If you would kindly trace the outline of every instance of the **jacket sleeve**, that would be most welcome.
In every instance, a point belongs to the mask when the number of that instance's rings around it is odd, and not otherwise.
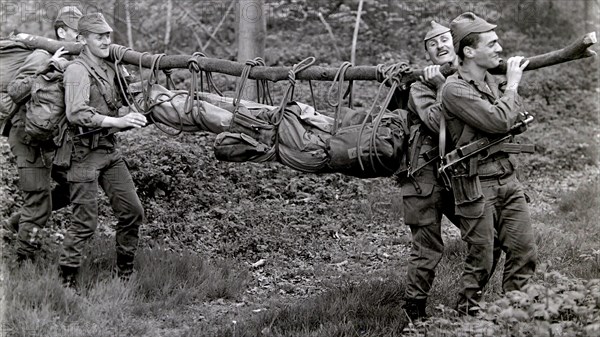
[[[439,133],[440,125],[440,119],[442,115],[442,102],[441,87],[437,92],[418,80],[411,87],[409,95],[408,109],[413,112],[417,113],[420,119],[429,129],[437,134]]]
[[[495,102],[491,103],[487,100],[474,88],[466,82],[462,81],[455,81],[444,85],[442,91],[443,106],[447,113],[455,116],[474,128],[489,134],[504,134],[508,133],[513,125],[520,119],[520,115],[524,112],[524,108],[520,101],[518,94],[513,90],[509,90],[505,91],[502,97],[498,98]]]
[[[8,84],[7,91],[12,100],[17,104],[21,104],[25,102],[29,99],[33,82],[36,76],[36,72],[43,70],[47,66],[51,56],[49,53],[43,50],[37,49],[32,52],[25,60],[23,64],[19,69],[15,78]]]
[[[65,109],[67,118],[69,122],[75,125],[93,128],[101,127],[102,121],[107,117],[101,114],[93,107],[89,105],[90,99],[91,80],[87,70],[84,66],[74,63],[67,67],[64,73],[65,103]]]

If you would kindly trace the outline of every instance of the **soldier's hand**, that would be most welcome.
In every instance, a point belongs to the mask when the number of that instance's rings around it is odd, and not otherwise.
[[[120,122],[122,122],[121,127],[122,128],[132,127],[136,128],[140,128],[146,125],[147,121],[145,116],[143,114],[135,112],[133,112],[119,118]]]
[[[521,64],[524,57],[520,56],[516,56],[508,59],[507,62],[507,71],[506,75],[507,81],[507,85],[506,90],[517,90],[519,84],[521,80],[523,72],[529,63],[529,60],[527,60]]]
[[[440,65],[431,65],[426,67],[425,67],[423,71],[423,76],[421,76],[421,81],[428,83],[432,85],[436,88],[437,88],[441,87],[444,83],[445,81],[445,77],[441,74],[440,69]]]
[[[50,59],[50,62],[55,62],[65,69],[64,68],[69,61],[63,57],[62,56],[69,53],[63,48],[65,47],[62,47],[58,49]]]

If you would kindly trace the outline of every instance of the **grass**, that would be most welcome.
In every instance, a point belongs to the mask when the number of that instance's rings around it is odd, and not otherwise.
[[[143,249],[139,251],[136,260],[136,274],[126,283],[113,274],[114,264],[113,242],[106,238],[94,239],[87,253],[88,257],[82,267],[79,279],[80,295],[62,286],[58,274],[56,254],[48,256],[9,271],[6,276],[6,306],[3,329],[7,336],[114,336],[119,335],[150,336],[157,333],[155,321],[164,315],[179,311],[195,303],[221,298],[235,299],[244,291],[247,274],[231,261],[210,261],[191,253],[175,253],[158,249]]]
[[[248,269],[235,260],[211,260],[190,251],[171,252],[158,246],[140,249],[136,258],[136,273],[130,281],[124,282],[114,277],[115,258],[113,240],[103,234],[91,242],[80,278],[81,296],[61,286],[56,266],[57,253],[50,251],[34,263],[10,271],[4,279],[6,307],[3,328],[7,336],[199,336],[400,336],[408,321],[401,310],[405,270],[392,268],[393,264],[374,273],[362,273],[360,268],[333,281],[324,282],[316,295],[288,300],[275,297],[254,299],[267,309],[254,314],[246,310],[232,321],[232,315],[219,312],[219,308],[231,308],[233,303],[244,303],[251,278]],[[597,317],[598,309],[588,304],[600,294],[600,285],[588,280],[600,279],[600,254],[597,250],[600,228],[595,220],[600,216],[600,200],[598,179],[590,179],[578,188],[561,193],[552,212],[534,215],[540,265],[532,283],[534,288],[523,295],[504,297],[501,291],[501,261],[484,294],[489,317],[481,320],[457,318],[453,311],[466,249],[465,245],[458,237],[446,238],[445,255],[437,269],[437,275],[428,304],[428,311],[433,317],[428,323],[415,325],[403,332],[407,336],[435,336],[486,333],[496,336],[517,335],[547,335],[556,323],[575,335],[594,335],[597,327],[590,323],[590,317]],[[364,220],[390,223],[400,211],[395,203],[374,205],[391,192],[375,182],[365,201],[355,203],[360,208],[369,203],[371,212],[364,212]],[[526,302],[510,302],[520,296],[526,296]],[[557,309],[545,303],[560,303]]]
[[[510,301],[502,294],[501,285],[503,258],[488,285],[483,299],[488,310],[482,319],[458,318],[453,310],[459,288],[459,281],[466,250],[464,243],[458,239],[447,240],[445,255],[437,270],[437,277],[430,296],[428,310],[435,317],[428,322],[404,331],[404,335],[423,336],[477,335],[486,336],[554,336],[560,328],[568,335],[590,336],[600,331],[600,325],[594,322],[599,310],[594,304],[600,293],[600,255],[597,251],[600,227],[595,219],[600,218],[600,199],[598,179],[594,179],[574,190],[561,195],[555,214],[545,214],[539,219],[543,226],[536,227],[536,240],[538,245],[540,265],[530,288],[525,289],[525,293],[511,295]],[[226,327],[219,331],[218,336],[393,336],[398,335],[407,322],[400,309],[404,281],[403,276],[390,275],[382,279],[369,279],[354,283],[350,282],[326,290],[322,293],[299,302],[277,306],[276,309],[244,323]],[[526,302],[514,302],[520,295]],[[367,219],[372,219],[372,214],[366,213]],[[545,293],[540,295],[539,289],[544,289]]]

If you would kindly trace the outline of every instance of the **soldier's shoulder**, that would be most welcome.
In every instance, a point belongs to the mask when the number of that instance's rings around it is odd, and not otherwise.
[[[75,59],[69,63],[65,70],[65,73],[69,73],[84,74],[88,72],[86,66],[81,62],[85,62],[79,59]]]
[[[24,64],[35,63],[39,63],[46,62],[51,57],[50,53],[45,50],[41,49],[36,49],[30,53],[25,60]]]

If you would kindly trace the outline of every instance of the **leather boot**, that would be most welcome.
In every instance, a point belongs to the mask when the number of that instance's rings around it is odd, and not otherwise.
[[[117,253],[117,276],[124,281],[128,281],[133,272],[134,262],[135,255],[129,255]]]
[[[61,264],[59,272],[61,277],[63,286],[68,287],[66,288],[71,288],[77,291],[78,289],[77,278],[79,271],[79,267],[64,266],[62,265]]]
[[[426,299],[408,299],[402,307],[405,312],[409,318],[413,321],[422,320],[426,320],[428,317],[426,311]]]

